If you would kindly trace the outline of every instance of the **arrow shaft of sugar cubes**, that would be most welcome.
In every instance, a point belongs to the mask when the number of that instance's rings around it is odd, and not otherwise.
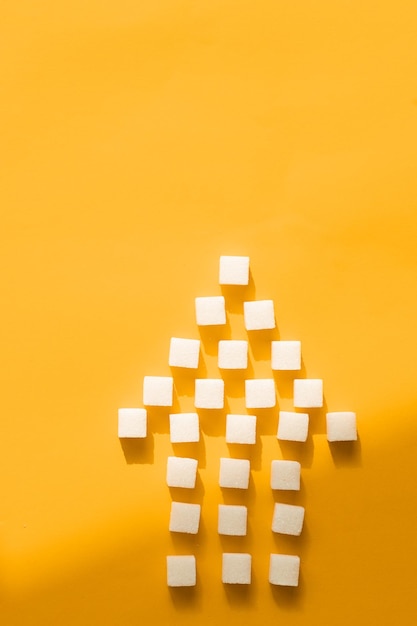
[[[251,584],[251,561],[252,559],[250,554],[242,553],[223,553],[222,560],[222,582],[226,584]]]
[[[219,505],[218,512],[218,533],[222,535],[239,536],[245,536],[247,531],[247,507],[242,505]]]
[[[304,507],[280,503],[275,503],[273,515],[272,525],[271,527],[273,532],[282,534],[300,536],[303,526],[305,511]]]
[[[273,460],[271,464],[271,488],[274,490],[293,490],[298,491],[300,488],[300,480],[301,466],[298,461],[286,460]]]
[[[298,586],[300,563],[300,558],[297,556],[278,554],[271,554],[270,559],[269,582],[274,585],[295,587]]]
[[[221,458],[220,461],[220,466],[219,483],[220,487],[240,489],[248,489],[250,473],[250,461],[241,459]]]
[[[174,532],[192,534],[197,534],[199,529],[201,506],[198,504],[191,504],[173,501],[171,504],[171,510],[169,526],[169,531]]]
[[[176,457],[169,456],[167,462],[167,470],[166,479],[168,487],[178,487],[192,489],[195,487],[197,472],[198,461],[192,458]]]
[[[173,555],[171,556],[167,556],[167,584],[171,587],[188,587],[196,585],[196,560],[194,555]]]

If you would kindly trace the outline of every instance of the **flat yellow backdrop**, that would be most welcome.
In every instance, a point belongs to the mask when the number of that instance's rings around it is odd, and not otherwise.
[[[156,0],[3,0],[0,9],[1,90],[0,371],[0,621],[6,626],[129,626],[138,624],[317,625],[416,624],[417,292],[417,63],[417,6],[414,1]],[[347,448],[327,445],[323,411],[311,416],[311,435],[306,445],[280,445],[276,438],[276,413],[259,417],[259,441],[252,452],[229,449],[223,440],[225,412],[202,416],[203,440],[192,451],[200,460],[199,479],[195,495],[171,494],[165,483],[166,456],[172,454],[166,411],[151,411],[148,439],[140,445],[122,444],[117,436],[117,408],[141,405],[143,375],[168,375],[169,337],[201,337],[194,318],[194,296],[221,294],[217,264],[221,253],[250,255],[253,282],[248,290],[227,292],[230,336],[243,339],[241,297],[272,298],[276,305],[277,337],[302,340],[305,376],[323,378],[328,410],[355,410],[358,416],[359,443]],[[269,489],[269,465],[273,458],[298,458],[302,464],[302,490],[285,498],[306,505],[306,526],[301,538],[273,537],[270,526],[275,495]],[[252,454],[252,478],[249,493],[239,496],[223,493],[217,485],[219,456]],[[202,526],[198,537],[171,537],[168,531],[170,501],[178,496],[202,502]],[[227,588],[221,584],[221,552],[246,550],[253,555],[253,584],[248,588]],[[243,502],[249,506],[249,537],[224,540],[217,533],[217,505],[222,502]],[[268,583],[269,552],[285,552],[302,557],[299,589],[274,589]],[[168,590],[164,556],[191,552],[197,555],[198,583],[194,590]],[[251,340],[251,371],[254,376],[271,375],[263,337]],[[219,375],[214,352],[219,334],[202,333],[204,375]],[[176,408],[192,409],[192,383],[184,375],[176,376]],[[226,380],[229,410],[242,410],[241,381]],[[291,408],[291,379],[277,378],[280,408]]]

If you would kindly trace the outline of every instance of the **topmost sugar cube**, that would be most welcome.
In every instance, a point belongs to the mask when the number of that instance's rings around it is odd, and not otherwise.
[[[220,285],[248,285],[249,281],[249,257],[245,256],[220,256],[219,281]]]
[[[275,328],[275,323],[274,304],[272,300],[260,300],[254,301],[244,302],[244,321],[246,330],[256,330],[271,329]]]
[[[211,297],[199,297],[195,298],[196,321],[198,326],[217,325],[222,325],[226,324],[225,300],[223,296],[215,296]]]

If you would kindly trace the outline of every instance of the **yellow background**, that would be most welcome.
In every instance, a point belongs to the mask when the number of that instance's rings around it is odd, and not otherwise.
[[[415,624],[416,499],[417,207],[417,8],[415,2],[320,0],[201,1],[3,0],[0,7],[1,92],[0,371],[1,426],[0,447],[0,620],[6,626],[22,625],[259,624]],[[199,537],[172,538],[167,531],[171,494],[165,484],[165,458],[171,452],[165,412],[150,412],[150,436],[143,445],[122,445],[117,437],[117,407],[141,405],[143,375],[169,375],[168,350],[170,336],[200,337],[194,319],[194,296],[221,294],[217,281],[219,254],[250,254],[253,280],[249,296],[274,299],[280,338],[301,339],[306,376],[323,378],[328,410],[356,410],[360,440],[354,447],[328,448],[322,411],[311,417],[311,438],[305,446],[280,446],[275,438],[276,417],[267,412],[260,418],[259,441],[252,454],[252,482],[247,496],[224,495],[217,486],[218,458],[235,452],[223,440],[224,415],[202,416],[204,439],[196,449],[201,467],[195,499],[204,503]],[[286,498],[306,505],[306,527],[300,539],[272,537],[270,525],[274,496],[269,487],[269,461],[282,456],[302,460],[302,491]],[[253,583],[249,589],[224,588],[220,581],[221,550],[239,549],[253,553]],[[303,562],[299,589],[272,589],[267,581],[270,551],[299,553]],[[198,585],[194,591],[167,589],[164,555],[192,551],[198,558]],[[220,539],[217,533],[217,505],[224,500],[249,503],[249,536],[245,539]],[[263,338],[251,341],[251,366],[254,376],[269,373]],[[238,293],[227,293],[232,336],[244,337]],[[212,336],[203,332],[205,374],[217,375]],[[177,407],[192,408],[191,386],[183,376],[177,377]],[[240,381],[228,379],[229,409],[241,409]],[[285,377],[277,381],[281,407],[290,407],[291,380]]]

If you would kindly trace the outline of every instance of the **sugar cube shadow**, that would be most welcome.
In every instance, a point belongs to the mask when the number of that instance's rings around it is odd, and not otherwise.
[[[226,414],[230,412],[226,398],[225,401],[225,405],[223,409],[197,409],[199,417],[201,431],[206,435],[212,437],[224,437],[226,429]]]
[[[224,504],[235,505],[243,505],[248,506],[256,501],[256,489],[254,481],[252,476],[250,476],[248,489],[239,489],[233,488],[221,487],[222,499]]]
[[[201,504],[203,500],[205,492],[205,488],[198,471],[197,472],[196,483],[194,488],[169,487],[170,494],[172,501],[178,502],[193,503]]]
[[[257,436],[255,444],[244,444],[228,443],[227,446],[229,451],[230,457],[240,459],[249,459],[251,466],[251,470],[260,470],[262,463],[262,443],[261,439]]]
[[[294,390],[294,379],[302,378],[306,378],[306,368],[302,357],[301,364],[301,370],[272,370],[275,382],[279,397],[285,399],[292,399]]]
[[[256,572],[252,565],[251,576],[251,584],[233,584],[223,583],[223,587],[228,604],[232,607],[240,608],[254,608],[257,602],[256,600],[258,592],[258,580]],[[246,550],[242,551],[246,553]]]
[[[194,534],[175,532],[169,532],[174,552],[171,554],[194,554],[198,562],[198,557],[204,554],[207,540],[207,530],[204,519],[204,512],[202,506],[198,533]]]
[[[271,361],[271,342],[279,340],[279,333],[278,326],[272,329],[260,330],[252,330],[247,332],[250,352],[254,361]]]
[[[178,409],[180,408],[181,402],[180,400],[181,396],[193,397],[195,393],[195,379],[207,378],[207,368],[204,359],[200,353],[199,364],[197,369],[189,368],[170,367],[171,373],[174,380],[175,397]]]
[[[148,421],[148,432],[151,432],[155,434],[169,434],[169,414],[173,412],[177,412],[176,407],[176,401],[174,397],[173,407],[165,407],[149,406],[147,407]]]
[[[334,464],[338,468],[348,467],[355,468],[363,467],[362,458],[361,441],[359,435],[357,441],[351,441],[329,442],[329,447]]]
[[[226,318],[226,324],[221,325],[199,326],[198,328],[204,351],[208,356],[216,356],[218,352],[218,344],[220,340],[229,340],[232,336],[231,326],[228,318]]]
[[[299,583],[297,587],[282,586],[270,584],[271,594],[276,605],[283,609],[293,612],[299,611],[305,602],[305,583],[302,571],[302,562],[301,565],[299,579]]]
[[[323,398],[323,407],[317,408],[295,409],[296,412],[308,412],[309,416],[309,435],[311,436],[317,434],[326,434],[327,430],[326,418],[326,414],[328,411],[328,407],[327,402],[325,396]]]
[[[302,467],[309,468],[312,466],[314,455],[314,440],[310,432],[305,442],[299,442],[283,440],[279,439],[278,442],[283,459],[287,459],[299,461]]]
[[[201,586],[201,579],[197,568],[196,581],[196,586],[190,587],[168,587],[171,600],[173,606],[177,611],[186,612],[193,612],[202,607],[203,592]]]
[[[256,300],[256,288],[251,270],[249,270],[249,281],[248,285],[221,285],[221,291],[226,303],[226,310],[232,314],[243,314],[243,301]]]
[[[200,442],[194,442],[172,443],[173,455],[180,457],[193,458],[198,460],[198,468],[203,470],[206,466],[206,449],[204,439],[200,434]]]
[[[248,369],[244,370],[229,370],[221,369],[220,372],[225,384],[225,393],[228,397],[235,398],[243,398],[245,395],[245,379],[251,377],[248,373]]]
[[[257,436],[272,435],[276,437],[278,424],[279,405],[277,403],[276,406],[271,408],[253,409],[247,411],[254,414],[257,416]]]
[[[300,536],[294,536],[277,533],[272,533],[273,535],[276,552],[280,554],[290,554],[300,556],[301,561],[307,556],[311,543],[311,536],[309,531],[308,524],[304,523],[303,528]]]
[[[282,503],[287,504],[298,505],[306,507],[307,495],[303,478],[301,473],[300,486],[300,490],[281,490],[271,489],[272,498],[274,503]]]
[[[250,510],[248,510],[248,515],[247,534],[243,536],[222,535],[218,535],[220,543],[221,551],[226,553],[231,552],[231,553],[238,552],[251,553],[256,552],[256,532],[254,532],[250,519]],[[246,507],[248,505],[244,503]]]
[[[148,432],[147,437],[145,438],[120,438],[119,441],[127,464],[154,464],[154,439],[153,434]]]

